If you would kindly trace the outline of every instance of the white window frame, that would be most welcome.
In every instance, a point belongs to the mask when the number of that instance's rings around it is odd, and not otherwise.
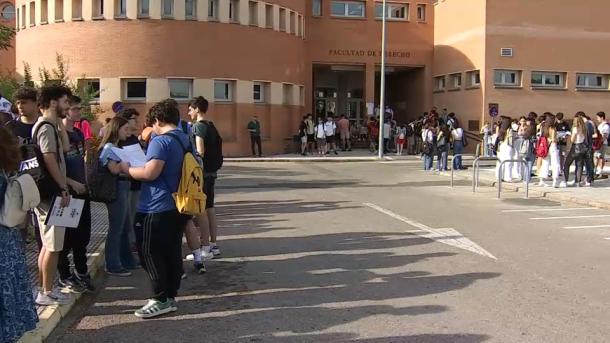
[[[317,17],[322,17],[323,14],[322,3],[323,0],[313,0],[312,3],[312,16]]]
[[[240,20],[240,5],[239,0],[229,0],[229,21],[233,23],[238,23]]]
[[[386,19],[396,21],[409,21],[409,3],[392,3],[386,2]],[[394,17],[391,15],[393,10],[398,8],[404,8],[404,17]],[[375,19],[382,19],[383,17],[378,15],[378,8],[381,12],[383,4],[380,2],[375,2]]]
[[[208,19],[217,20],[218,20],[218,7],[219,5],[218,0],[208,0]]]
[[[127,16],[127,1],[129,0],[115,0],[115,18],[126,18]]]
[[[30,2],[29,5],[29,26],[31,27],[36,25],[36,2]],[[63,13],[62,15],[62,20],[63,18]]]
[[[64,5],[65,5],[63,0],[54,0],[55,10],[56,8],[55,13],[54,22],[55,22],[59,23],[64,22]],[[30,22],[30,26],[34,26],[36,22]],[[57,8],[61,8],[58,12]],[[35,12],[34,14],[34,19],[35,17]],[[30,9],[32,9],[31,6]]]
[[[424,4],[418,4],[417,7],[417,20],[420,22],[426,22],[427,18],[427,6]]]
[[[560,89],[564,89],[566,84],[566,77],[565,73],[561,72],[556,72],[536,71],[532,71],[531,76],[531,86],[534,88],[539,88]],[[546,79],[549,75],[553,77],[559,76],[559,85],[551,84],[546,84]],[[539,74],[542,78],[542,84],[534,83],[534,75]]]
[[[462,88],[463,82],[462,73],[452,73],[454,74],[450,74],[449,77],[451,87],[449,89],[453,90],[457,90]],[[459,84],[455,81],[459,80]]]
[[[289,83],[283,83],[282,86],[283,105],[293,105],[294,101],[294,85]]]
[[[122,96],[123,100],[128,101],[145,101],[147,97],[147,88],[148,84],[147,83],[147,79],[143,78],[123,78],[125,79],[121,79],[122,83]],[[128,91],[129,83],[131,83],[132,82],[144,82],[145,84],[145,93],[144,97],[128,97]]]
[[[102,0],[93,0],[92,7],[92,19],[96,19],[99,20],[104,19],[104,5]]]
[[[434,91],[439,92],[444,91],[446,88],[446,76],[444,75],[434,76]]]
[[[273,5],[269,4],[265,4],[265,27],[269,29],[273,29],[274,15]]]
[[[366,3],[361,1],[336,0],[331,0],[331,17],[356,18],[366,18]],[[362,7],[362,13],[357,15],[350,14],[349,9],[350,5],[358,5]],[[343,14],[335,14],[332,9],[335,4],[343,5],[344,9],[343,10]]]
[[[171,98],[180,101],[185,101],[190,99],[193,98],[193,84],[194,80],[189,78],[168,78],[168,82],[169,96]],[[186,82],[188,86],[188,93],[186,97],[176,97],[172,96],[172,83],[175,82],[182,82],[182,81]]]
[[[259,2],[257,1],[249,0],[248,3],[249,21],[249,25],[254,26],[258,26],[258,20]]]
[[[280,7],[279,10],[279,30],[285,32],[287,32],[287,25],[286,18],[287,10],[284,8]]]
[[[99,83],[99,92],[96,97],[92,98],[93,103],[94,102],[99,102],[100,98],[101,90],[101,80],[98,78],[88,78],[84,79],[78,79],[77,82],[77,86],[79,91],[80,91],[84,90],[87,86],[95,82]]]
[[[72,20],[75,21],[80,21],[84,18],[82,17],[83,9],[83,5],[82,0],[72,0],[72,5],[71,3],[72,9]],[[46,6],[46,11],[45,16],[43,16],[47,19],[44,21],[48,21],[48,3]],[[41,3],[41,7],[45,8],[45,5]]]
[[[227,103],[233,101],[233,86],[234,82],[230,80],[214,80],[214,98],[215,102],[223,102]],[[216,90],[217,85],[222,85],[220,84],[224,85],[225,89],[226,96],[221,97],[217,97]]]
[[[148,18],[150,15],[150,1],[152,0],[138,0],[138,17],[141,18]],[[146,12],[144,12],[144,7],[143,5],[145,1],[147,5],[146,8]]]
[[[481,86],[480,77],[480,70],[472,70],[466,72],[467,89],[478,88]],[[479,82],[477,82],[477,81],[477,76],[478,74]]]
[[[259,103],[257,104],[266,103],[266,83],[264,82],[254,82],[253,85],[253,99],[254,103]],[[259,97],[257,100],[256,93],[257,93],[255,89],[257,87],[259,87]]]
[[[185,19],[188,20],[196,20],[197,18],[197,12],[198,0],[192,0],[192,15],[187,14],[187,1],[185,0]]]
[[[599,90],[604,89],[608,89],[608,83],[609,76],[605,74],[587,73],[576,73],[576,89],[595,89]],[[595,85],[591,85],[589,81],[591,77],[598,78],[599,76],[602,80],[602,85],[600,86]],[[584,84],[579,84],[580,79],[584,77]]]
[[[161,17],[164,18],[174,18],[175,8],[174,0],[161,0]],[[165,3],[169,1],[171,5],[171,7],[170,5],[171,11],[169,14],[165,12]],[[177,0],[179,1],[181,0]]]
[[[517,70],[501,69],[495,69],[494,72],[494,85],[498,87],[517,87],[521,86],[521,71]],[[515,81],[511,83],[510,79],[513,73],[515,77]],[[500,77],[500,81],[497,80],[498,75]]]

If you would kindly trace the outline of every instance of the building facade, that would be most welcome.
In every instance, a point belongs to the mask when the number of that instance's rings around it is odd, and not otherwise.
[[[61,54],[69,63],[70,78],[82,85],[91,85],[100,91],[98,102],[106,117],[113,102],[120,100],[144,113],[154,102],[170,97],[177,99],[186,115],[186,102],[194,96],[202,95],[211,101],[210,116],[224,136],[226,155],[237,156],[249,154],[249,137],[245,126],[253,115],[260,117],[265,153],[281,153],[290,148],[302,116],[307,112],[321,117],[329,113],[347,115],[354,124],[362,124],[379,102],[382,9],[380,0],[0,0],[0,21],[18,28],[14,52],[0,54],[0,67],[22,74],[24,61],[36,72],[40,66],[55,66],[56,54]],[[416,118],[434,105],[457,113],[469,130],[476,131],[488,118],[489,104],[498,106],[501,114],[518,115],[531,111],[562,111],[569,115],[578,110],[590,112],[603,110],[607,103],[610,47],[602,43],[610,36],[610,26],[603,17],[610,5],[602,0],[567,0],[558,5],[556,0],[437,0],[391,0],[387,5],[386,100],[400,123]]]

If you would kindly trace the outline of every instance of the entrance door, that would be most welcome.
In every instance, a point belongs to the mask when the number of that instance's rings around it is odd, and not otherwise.
[[[363,111],[364,101],[361,99],[348,99],[347,106],[347,115],[352,125],[357,123],[362,124],[364,120]]]

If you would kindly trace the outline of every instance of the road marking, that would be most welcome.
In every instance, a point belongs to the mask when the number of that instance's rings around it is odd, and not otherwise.
[[[569,219],[577,219],[596,218],[605,218],[610,217],[610,215],[591,215],[589,216],[573,216],[553,217],[540,217],[530,218],[530,220],[550,220]]]
[[[461,234],[456,230],[452,228],[433,229],[424,224],[400,215],[371,203],[364,203],[364,205],[389,216],[421,230],[422,231],[410,231],[419,236],[427,238],[445,244],[497,260],[497,258],[487,251]]]
[[[606,228],[610,227],[610,225],[592,225],[590,226],[574,226],[562,227],[565,229],[577,229],[594,228]]]
[[[596,208],[586,208],[582,207],[584,208],[554,208],[550,209],[546,208],[530,209],[524,209],[506,210],[502,210],[503,213],[509,213],[528,212],[534,212],[561,211],[566,211],[587,210],[600,210]]]

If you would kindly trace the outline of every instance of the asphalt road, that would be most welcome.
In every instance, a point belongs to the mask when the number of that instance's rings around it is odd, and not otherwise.
[[[447,178],[420,171],[420,163],[404,162],[396,163],[300,163],[234,164],[225,166],[216,191],[222,238],[223,258],[208,263],[209,273],[201,277],[192,271],[190,262],[184,262],[190,276],[182,283],[178,313],[152,320],[140,320],[131,313],[144,303],[149,291],[143,271],[130,278],[105,278],[99,292],[89,297],[54,333],[49,342],[339,342],[384,343],[394,342],[451,343],[506,342],[610,342],[610,293],[610,212],[537,199],[523,200],[519,194],[506,194],[503,200],[496,200],[493,189],[483,189],[475,195],[465,182],[450,190]]]

